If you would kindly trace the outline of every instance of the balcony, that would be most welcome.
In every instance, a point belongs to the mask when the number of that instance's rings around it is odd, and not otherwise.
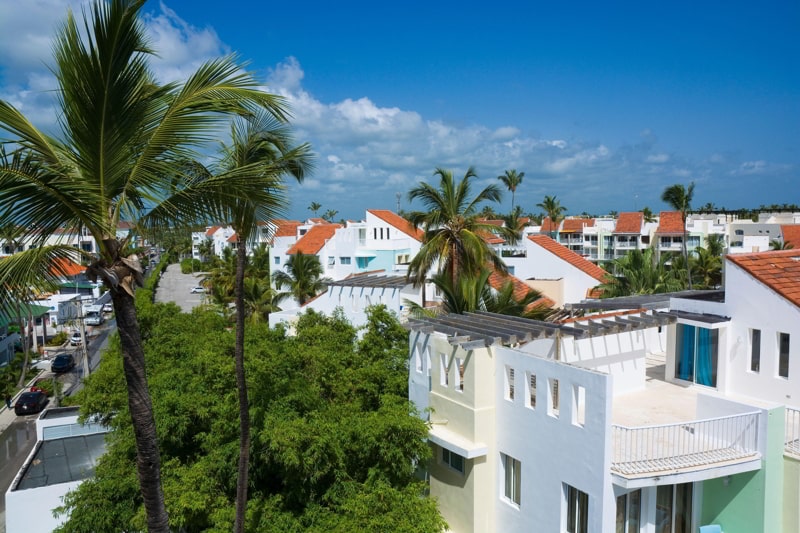
[[[759,459],[758,438],[759,412],[741,414],[687,422],[637,427],[612,425],[613,452],[611,470],[624,477],[635,477],[677,473],[720,465]]]
[[[787,407],[785,411],[785,454],[796,457],[796,458],[800,459],[800,410]]]

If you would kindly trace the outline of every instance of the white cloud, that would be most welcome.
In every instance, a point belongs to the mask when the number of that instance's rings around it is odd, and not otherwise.
[[[646,157],[646,163],[654,163],[659,164],[668,162],[670,158],[668,154],[662,153],[657,154],[652,154]]]
[[[755,161],[749,161],[743,162],[735,172],[736,173],[750,175],[756,174],[760,174],[764,173],[767,168],[767,162],[762,160]]]

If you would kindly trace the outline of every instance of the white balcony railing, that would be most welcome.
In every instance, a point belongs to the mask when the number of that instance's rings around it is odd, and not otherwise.
[[[616,425],[612,425],[613,452],[611,469],[617,473],[626,476],[638,476],[663,472],[696,469],[724,462],[749,460],[758,457],[758,412],[663,425],[636,427],[632,428]]]
[[[800,410],[787,407],[785,410],[785,453],[800,458]]]

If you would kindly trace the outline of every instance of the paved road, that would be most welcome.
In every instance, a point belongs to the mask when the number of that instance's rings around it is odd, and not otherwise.
[[[170,264],[162,275],[158,285],[155,297],[155,301],[159,303],[173,302],[180,306],[181,310],[188,313],[195,307],[204,303],[206,296],[203,294],[194,294],[190,292],[192,288],[199,285],[200,281],[206,277],[208,273],[181,274],[180,264]]]

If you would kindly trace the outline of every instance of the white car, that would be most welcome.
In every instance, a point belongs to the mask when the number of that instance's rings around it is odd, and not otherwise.
[[[80,332],[76,331],[75,330],[70,337],[70,345],[74,346],[78,346],[81,345],[82,339],[81,341],[81,336]]]
[[[190,292],[193,294],[198,293],[205,293],[206,291],[204,287],[200,286],[195,286],[197,287],[193,287]]]
[[[107,303],[103,305],[102,310],[102,311],[106,313],[110,313],[113,312],[113,306],[111,303]]]

